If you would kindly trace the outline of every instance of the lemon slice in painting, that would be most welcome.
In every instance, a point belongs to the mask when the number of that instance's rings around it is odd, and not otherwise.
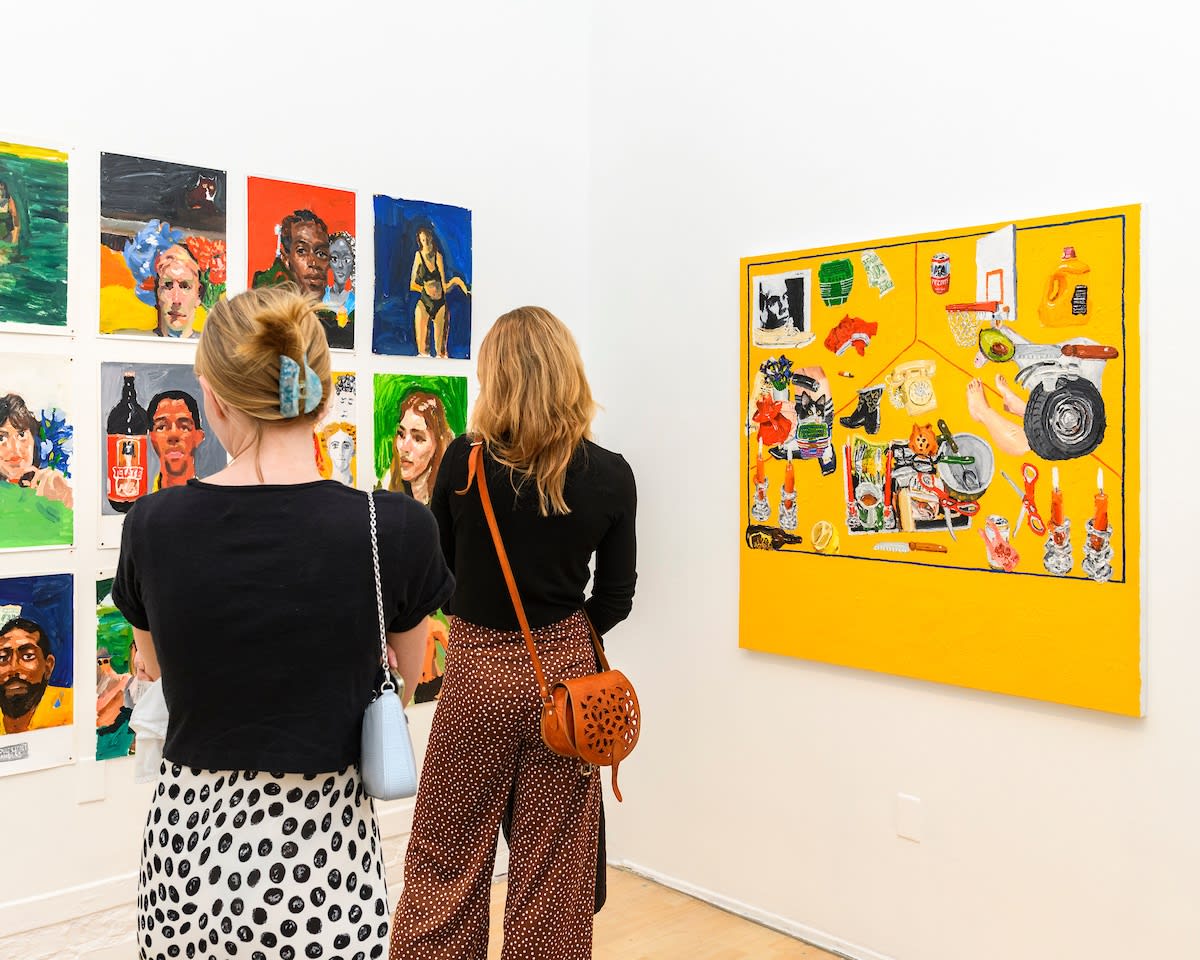
[[[820,553],[837,553],[840,541],[836,531],[831,523],[825,520],[820,520],[814,524],[811,533],[812,544],[815,550]]]

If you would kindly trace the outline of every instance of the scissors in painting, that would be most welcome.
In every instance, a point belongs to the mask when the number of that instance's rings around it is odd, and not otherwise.
[[[954,498],[930,474],[918,474],[918,481],[921,489],[935,496],[944,513],[947,527],[953,539],[956,539],[950,520],[950,514],[954,513],[963,516],[973,516],[979,512],[980,506],[978,500],[962,500]]]
[[[1018,495],[1022,497],[1022,508],[1012,532],[1013,537],[1019,532],[1023,520],[1028,516],[1029,522],[1029,528],[1038,536],[1043,536],[1046,531],[1046,527],[1038,511],[1035,500],[1035,488],[1040,473],[1034,464],[1027,462],[1023,464],[1021,473],[1024,483],[1024,491],[1019,488],[1012,478],[1002,471],[1002,475]]]

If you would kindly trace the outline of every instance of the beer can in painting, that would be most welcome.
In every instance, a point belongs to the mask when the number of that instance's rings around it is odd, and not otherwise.
[[[935,294],[944,294],[948,291],[950,283],[950,272],[951,268],[949,256],[945,253],[936,253],[931,259],[931,285]]]

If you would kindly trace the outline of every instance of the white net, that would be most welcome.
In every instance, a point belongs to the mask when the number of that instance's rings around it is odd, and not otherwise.
[[[947,308],[949,326],[953,337],[957,345],[961,347],[969,347],[977,344],[979,330],[985,316],[984,312],[971,309]]]

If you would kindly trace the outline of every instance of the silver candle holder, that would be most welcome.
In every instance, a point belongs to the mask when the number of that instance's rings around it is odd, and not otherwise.
[[[1051,524],[1046,534],[1043,562],[1045,569],[1050,573],[1057,576],[1064,576],[1073,568],[1073,557],[1070,533],[1071,524],[1069,519],[1064,519],[1062,523],[1057,525]]]
[[[1111,525],[1104,530],[1097,530],[1094,525],[1094,521],[1089,519],[1086,525],[1086,534],[1083,550],[1082,570],[1092,579],[1097,582],[1106,582],[1110,580],[1113,572],[1111,562],[1113,551],[1111,545],[1112,529]]]
[[[786,490],[782,492],[779,513],[778,524],[780,528],[786,531],[794,531],[798,526],[797,511],[797,500],[795,491],[788,492]]]
[[[755,498],[750,511],[751,516],[760,523],[768,521],[770,515],[770,506],[767,495],[770,482],[765,478],[761,481],[756,482]]]

